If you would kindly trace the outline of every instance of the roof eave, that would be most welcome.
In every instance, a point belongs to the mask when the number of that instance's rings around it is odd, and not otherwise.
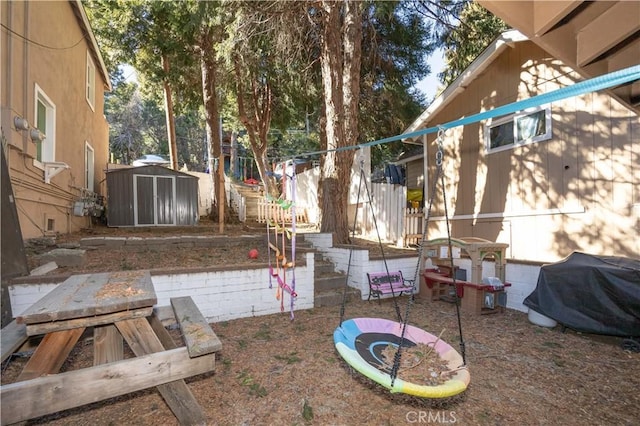
[[[422,159],[424,155],[425,154],[421,153],[412,156],[401,159],[395,161],[389,162],[389,164],[396,165],[401,165],[420,159]]]
[[[89,42],[96,58],[98,60],[100,72],[102,75],[105,85],[106,91],[111,91],[112,89],[108,72],[101,53],[84,8],[80,0],[70,0],[71,5],[76,11],[85,30],[89,37]]]
[[[495,59],[500,54],[508,47],[513,45],[514,43],[528,40],[528,38],[517,30],[511,30],[503,33],[474,60],[427,108],[403,133],[411,133],[423,128],[429,117],[439,112],[476,79]],[[402,140],[407,143],[416,143],[411,139]]]

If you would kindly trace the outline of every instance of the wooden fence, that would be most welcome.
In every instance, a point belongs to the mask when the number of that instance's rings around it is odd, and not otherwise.
[[[370,190],[371,194],[371,203],[366,196],[361,195],[361,202],[358,207],[356,228],[363,236],[371,238],[379,238],[384,241],[394,241],[398,242],[402,237],[403,231],[403,210],[406,204],[406,188],[400,185],[381,183],[373,183]]]
[[[393,242],[405,247],[419,243],[422,237],[423,215],[421,208],[407,208],[407,194],[406,187],[396,184],[374,183],[370,185],[371,203],[365,193],[360,195],[360,203],[357,207],[352,203],[352,207],[357,209],[356,231],[368,238],[378,238],[378,234],[382,241]],[[280,202],[261,199],[258,202],[258,223],[265,223],[268,219],[275,220],[279,223],[292,223],[292,209],[283,207]],[[317,203],[306,201],[306,207],[299,205],[295,210],[297,223],[309,223],[309,217],[319,217],[319,213],[312,209],[318,209]],[[233,190],[229,188],[230,201],[238,212],[246,212],[245,199],[239,194],[234,194]],[[352,212],[348,217],[353,218]]]
[[[405,208],[404,213],[403,245],[406,246],[418,245],[421,241],[422,237],[424,223],[423,221],[424,217],[423,208]]]
[[[371,187],[371,206],[367,199],[358,208],[358,219],[356,227],[365,237],[377,238],[379,234],[381,240],[395,242],[400,246],[408,246],[418,244],[421,240],[424,215],[421,208],[407,208],[406,193],[406,187],[397,184],[373,183]]]
[[[246,201],[245,197],[240,194],[237,190],[234,185],[231,184],[231,180],[225,176],[225,189],[227,201],[227,206],[230,206],[237,214],[240,222],[246,222]]]
[[[279,201],[269,201],[262,199],[258,201],[258,223],[265,223],[269,220],[279,223],[293,223],[293,208],[284,206]],[[295,215],[296,223],[306,223],[308,222],[305,208],[296,207],[295,210]]]

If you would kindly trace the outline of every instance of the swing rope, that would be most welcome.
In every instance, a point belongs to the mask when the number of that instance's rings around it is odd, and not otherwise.
[[[369,204],[372,205],[372,196],[367,184],[366,185],[364,170],[364,158],[363,151],[360,151],[360,178],[356,203],[356,210],[354,220],[354,224],[352,232],[352,240],[355,239],[355,231],[357,223],[358,210],[357,207],[360,202],[360,193],[364,181],[364,186]],[[344,318],[344,314],[347,297],[347,294],[353,248],[350,248],[347,272],[343,292],[343,298],[340,313],[340,325],[342,325]],[[378,242],[381,252],[383,262],[387,276],[387,278],[390,274],[379,231],[375,214],[372,208],[371,212],[374,225],[378,238]],[[399,322],[402,322],[402,318],[399,305],[398,305],[393,286],[390,286],[393,301],[396,314]]]
[[[292,274],[291,289],[292,291],[290,299],[290,317],[292,321],[294,318],[294,298],[296,283],[295,271],[296,253],[296,189],[296,174],[295,169],[291,178],[291,195],[292,203],[290,208],[292,224],[291,241],[291,250]]]
[[[426,236],[438,183],[440,182],[442,189],[449,253],[449,258],[451,271],[454,271],[453,259],[451,254],[452,250],[450,224],[448,212],[444,175],[442,168],[444,154],[443,143],[445,130],[441,128],[438,132],[437,142],[438,148],[436,154],[436,175],[432,185],[422,236],[418,251],[418,260],[414,276],[414,283],[417,282],[424,247],[426,240]],[[399,344],[394,355],[394,361],[390,375],[391,379],[391,386],[394,385],[400,367],[402,352],[405,340],[405,334],[407,327],[410,310],[414,302],[415,296],[413,290],[407,302],[405,314],[405,319],[402,326]],[[455,275],[454,273],[452,278],[454,288],[457,319],[460,341],[461,354],[463,361],[463,366],[466,365],[465,343],[463,339],[460,309],[459,297],[455,280]]]

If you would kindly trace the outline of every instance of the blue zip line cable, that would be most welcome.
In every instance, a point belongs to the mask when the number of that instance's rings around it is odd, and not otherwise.
[[[509,114],[572,97],[605,89],[630,82],[640,80],[640,64],[631,67],[590,79],[546,93],[505,105],[486,111],[445,123],[441,125],[401,134],[365,143],[327,150],[317,151],[300,154],[293,158],[298,158],[306,156],[331,152],[337,152],[363,148],[387,143],[403,139],[413,138],[419,136],[434,133],[441,129],[448,129],[469,124],[488,119]]]

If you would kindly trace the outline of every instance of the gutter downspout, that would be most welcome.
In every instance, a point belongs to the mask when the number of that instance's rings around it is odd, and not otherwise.
[[[24,1],[24,21],[23,25],[24,29],[23,65],[24,72],[23,79],[23,112],[25,119],[27,116],[28,102],[29,58],[28,60],[29,52],[29,45],[28,41],[29,35],[29,1]],[[27,152],[29,147],[28,145],[29,141],[28,136],[28,132],[22,132],[23,142],[23,153]],[[35,121],[35,113],[33,118]]]

